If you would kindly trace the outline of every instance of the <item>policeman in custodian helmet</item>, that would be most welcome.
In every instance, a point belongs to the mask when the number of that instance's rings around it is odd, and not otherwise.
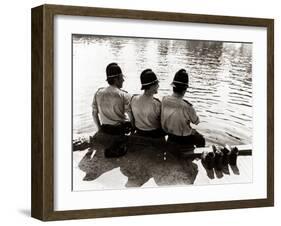
[[[163,129],[168,135],[168,141],[169,141],[190,146],[205,147],[205,141],[204,137],[191,127],[190,123],[197,125],[200,121],[198,116],[193,106],[188,101],[183,99],[185,93],[188,87],[189,82],[189,78],[187,73],[185,69],[180,69],[175,75],[172,83],[173,91],[172,95],[167,96],[163,97],[162,101],[161,116],[161,124]]]
[[[161,128],[161,123],[160,119],[161,113],[161,103],[158,99],[154,97],[154,94],[157,94],[159,86],[159,82],[155,73],[151,69],[147,69],[142,72],[140,76],[141,84],[141,90],[144,90],[143,94],[139,95],[134,95],[131,100],[130,107],[131,105],[131,112],[133,116],[134,122],[135,127],[138,135],[145,136],[153,138],[164,138],[164,134]]]
[[[130,96],[127,92],[121,89],[123,85],[124,80],[124,76],[120,67],[117,63],[110,63],[106,68],[106,73],[108,85],[107,87],[101,88],[95,93],[92,104],[92,113],[93,119],[99,131],[109,134],[116,135],[124,135],[130,125],[127,114],[129,107]],[[119,149],[119,152],[122,152],[122,150]],[[121,153],[117,153],[116,156],[117,156]]]

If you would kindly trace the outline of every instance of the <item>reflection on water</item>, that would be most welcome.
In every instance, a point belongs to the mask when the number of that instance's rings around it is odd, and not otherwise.
[[[74,136],[89,133],[94,133],[96,129],[91,116],[91,104],[94,93],[100,87],[107,86],[105,79],[105,69],[108,63],[117,62],[121,67],[126,78],[123,88],[132,94],[141,93],[139,76],[142,70],[150,67],[157,73],[160,83],[158,98],[171,93],[171,83],[175,72],[181,68],[186,68],[190,76],[190,87],[185,97],[193,104],[201,119],[201,123],[196,127],[206,138],[208,143],[225,144],[251,144],[252,133],[252,44],[203,41],[151,39],[92,36],[73,36],[73,130]]]

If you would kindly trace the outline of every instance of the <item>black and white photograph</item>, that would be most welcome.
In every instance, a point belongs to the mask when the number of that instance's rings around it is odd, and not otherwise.
[[[209,40],[197,40],[131,37],[79,34],[72,34],[72,185],[72,191],[81,191],[180,186],[205,186],[221,184],[235,184],[252,183],[253,178],[252,157],[253,116],[252,95],[252,43]]]

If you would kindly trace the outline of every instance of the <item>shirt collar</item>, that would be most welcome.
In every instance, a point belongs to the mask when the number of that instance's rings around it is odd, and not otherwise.
[[[176,93],[174,93],[173,92],[172,97],[174,97],[178,99],[182,99],[183,97],[183,96]]]

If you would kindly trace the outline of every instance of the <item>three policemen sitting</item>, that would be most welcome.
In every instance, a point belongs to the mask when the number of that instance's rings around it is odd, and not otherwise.
[[[153,96],[158,93],[159,81],[156,75],[151,69],[147,69],[142,72],[140,76],[141,84],[141,89],[145,91],[139,95],[133,95],[132,97],[126,92],[121,89],[124,81],[124,76],[121,69],[117,63],[112,63],[107,66],[106,71],[107,81],[110,86],[98,89],[94,96],[92,107],[92,111],[93,119],[99,131],[104,133],[126,137],[125,134],[130,132],[141,136],[165,140],[165,135],[169,135],[167,142],[177,143],[182,145],[202,147],[206,145],[204,137],[191,127],[189,123],[198,124],[199,119],[193,106],[187,101],[183,99],[185,93],[188,87],[188,73],[183,69],[179,70],[175,75],[172,83],[173,89],[173,94],[162,98],[162,103]],[[115,142],[113,146],[105,150],[105,157],[118,157],[123,155],[127,152],[126,143],[126,139],[121,139],[121,142]]]

